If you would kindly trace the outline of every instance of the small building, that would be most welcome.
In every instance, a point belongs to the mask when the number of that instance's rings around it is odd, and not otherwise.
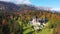
[[[33,17],[32,21],[29,22],[33,25],[34,30],[36,30],[40,29],[41,30],[45,27],[48,20],[45,18],[41,19],[43,18],[39,18]]]

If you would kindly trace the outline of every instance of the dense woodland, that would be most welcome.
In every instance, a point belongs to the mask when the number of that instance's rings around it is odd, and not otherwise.
[[[4,33],[4,34],[6,33],[6,34],[9,34],[9,33],[12,34],[13,33],[13,34],[23,34],[24,29],[23,28],[24,26],[27,26],[27,24],[29,23],[30,20],[32,20],[32,18],[33,16],[37,16],[38,18],[44,18],[45,17],[48,18],[49,21],[48,22],[51,22],[50,26],[47,27],[50,28],[53,26],[55,27],[56,26],[55,23],[57,23],[58,20],[60,22],[60,14],[59,13],[53,13],[48,11],[25,10],[23,12],[3,12],[2,11],[0,12],[0,27],[1,29],[0,29],[2,31],[1,34]],[[20,22],[22,22],[20,23]],[[55,26],[54,25],[55,25]]]

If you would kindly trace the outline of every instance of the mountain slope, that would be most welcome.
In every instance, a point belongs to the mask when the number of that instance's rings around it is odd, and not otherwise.
[[[13,11],[17,11],[20,7],[13,3],[7,2],[0,1],[0,8],[2,8],[2,10],[11,11],[12,10]]]

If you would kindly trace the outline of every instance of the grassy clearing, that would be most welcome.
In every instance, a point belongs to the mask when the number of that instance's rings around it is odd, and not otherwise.
[[[32,26],[28,24],[26,27],[24,25],[24,29],[25,29],[23,33],[24,34],[52,34],[53,33],[53,29],[50,29],[46,28],[41,31],[34,31],[34,29],[30,27],[32,27]]]

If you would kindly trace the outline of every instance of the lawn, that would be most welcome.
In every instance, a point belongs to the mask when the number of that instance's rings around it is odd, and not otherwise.
[[[46,28],[41,31],[34,31],[34,30],[31,25],[27,24],[26,28],[25,26],[24,26],[23,30],[24,28],[23,34],[52,34],[53,33],[53,29],[50,29]]]

